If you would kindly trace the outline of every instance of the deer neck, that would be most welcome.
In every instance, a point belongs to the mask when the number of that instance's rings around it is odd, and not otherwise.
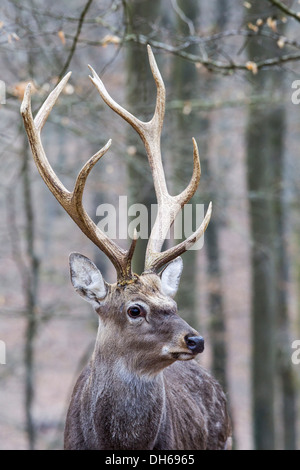
[[[92,415],[97,436],[101,436],[101,441],[96,445],[108,449],[125,449],[136,450],[153,448],[157,436],[164,420],[165,410],[165,393],[163,372],[153,375],[139,374],[130,369],[126,357],[114,357],[110,355],[106,356],[98,337],[90,365],[91,371],[88,385],[89,395],[93,397],[93,405],[89,411]]]

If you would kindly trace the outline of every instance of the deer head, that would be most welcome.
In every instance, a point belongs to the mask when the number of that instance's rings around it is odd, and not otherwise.
[[[148,122],[140,121],[112,99],[95,71],[90,67],[93,75],[89,77],[105,102],[137,131],[144,143],[152,173],[158,206],[158,212],[147,246],[144,271],[140,276],[132,272],[131,263],[137,239],[136,232],[128,250],[123,249],[105,235],[93,222],[83,207],[82,198],[87,177],[98,160],[104,155],[111,145],[111,140],[85,164],[79,173],[73,191],[69,192],[55,174],[47,159],[41,140],[41,131],[54,105],[72,73],[66,75],[48,97],[34,120],[31,113],[30,83],[27,87],[21,108],[21,112],[35,162],[40,173],[45,182],[58,201],[83,232],[113,263],[117,274],[117,282],[113,285],[106,283],[97,267],[87,257],[73,252],[70,257],[71,280],[74,287],[79,294],[93,305],[100,317],[101,325],[98,344],[109,345],[113,355],[124,353],[124,340],[130,356],[131,367],[140,372],[154,372],[177,360],[189,360],[203,350],[203,338],[177,315],[177,308],[173,298],[177,290],[182,270],[182,262],[180,255],[186,251],[204,234],[211,216],[211,203],[200,227],[188,238],[175,246],[162,252],[162,247],[170,227],[181,209],[193,196],[198,186],[201,172],[197,144],[193,138],[194,156],[194,166],[191,181],[185,190],[177,196],[171,196],[168,191],[161,157],[160,144],[165,108],[165,87],[150,47],[148,46],[149,62],[157,88],[156,108],[152,119]],[[143,359],[139,353],[143,351]],[[158,273],[166,265],[163,271]]]
[[[117,358],[122,358],[126,353],[126,368],[124,363],[123,368],[138,374],[150,375],[155,374],[176,360],[189,360],[204,349],[204,341],[197,331],[193,330],[185,321],[178,316],[176,303],[173,298],[177,291],[182,270],[182,261],[180,257],[169,263],[159,276],[153,273],[147,273],[135,278],[135,281],[121,286],[117,284],[107,284],[96,266],[86,257],[78,253],[71,253],[70,260],[71,281],[75,289],[84,299],[92,304],[100,318],[100,326],[98,336],[99,353],[104,355],[107,361],[111,357],[112,363]]]

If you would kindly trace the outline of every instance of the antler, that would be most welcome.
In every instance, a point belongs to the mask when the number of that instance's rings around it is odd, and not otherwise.
[[[94,166],[107,151],[111,144],[111,140],[100,150],[88,160],[79,173],[73,191],[69,192],[62,183],[53,170],[46,156],[41,140],[41,132],[48,117],[60,94],[71,76],[70,71],[59,83],[56,87],[50,94],[33,120],[31,108],[31,86],[29,83],[26,89],[21,107],[21,112],[34,159],[40,174],[48,187],[58,201],[82,231],[112,262],[117,272],[117,277],[119,282],[131,280],[133,276],[131,269],[131,262],[137,239],[136,232],[129,250],[124,250],[105,235],[95,224],[88,215],[83,206],[82,202],[83,192],[88,175]]]
[[[155,272],[165,264],[169,262],[189,249],[204,233],[210,220],[212,208],[212,203],[210,203],[204,219],[200,227],[189,237],[177,245],[161,253],[161,250],[169,229],[173,223],[177,215],[182,208],[194,195],[200,180],[201,173],[198,149],[195,139],[193,139],[194,155],[194,163],[193,174],[190,182],[186,189],[180,194],[176,196],[171,196],[168,191],[162,162],[160,145],[161,135],[165,110],[165,89],[163,81],[150,46],[147,46],[150,66],[157,88],[156,108],[152,119],[148,122],[143,122],[126,110],[113,100],[107,91],[103,83],[91,66],[89,67],[93,75],[90,79],[98,90],[105,103],[133,127],[139,135],[144,143],[152,173],[158,206],[157,216],[151,232],[146,251],[145,268],[145,272]]]

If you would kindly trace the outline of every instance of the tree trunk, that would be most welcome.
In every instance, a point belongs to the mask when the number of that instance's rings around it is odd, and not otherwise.
[[[284,166],[285,109],[282,105],[276,106],[270,103],[268,107],[250,106],[248,120],[247,143],[248,186],[250,197],[250,213],[252,240],[252,323],[253,367],[252,373],[253,387],[253,409],[255,446],[259,449],[273,449],[276,445],[276,424],[283,423],[284,448],[289,449],[296,448],[296,401],[295,386],[290,358],[289,321],[286,288],[288,278],[287,255],[285,244],[284,201],[283,196]],[[253,80],[253,93],[269,93],[283,85],[283,73],[275,71],[267,72],[261,71]],[[253,40],[248,43],[249,60],[260,60],[265,54],[269,45]],[[279,399],[282,404],[281,416],[277,423],[274,418],[274,388],[276,384],[276,372],[281,386]],[[251,8],[251,15],[266,16],[268,9],[266,2],[260,2]]]
[[[168,139],[167,146],[171,148],[171,157],[170,168],[172,168],[174,183],[173,193],[178,194],[185,188],[189,181],[192,170],[192,148],[191,141],[192,137],[198,138],[199,128],[199,121],[194,111],[186,110],[182,109],[171,112],[175,122],[172,123],[170,135],[176,136],[176,138]],[[178,292],[178,304],[180,313],[187,322],[195,328],[199,328],[199,320],[196,309],[198,289],[197,282],[197,251],[191,250],[185,253],[183,257],[184,265],[184,269]],[[170,84],[170,95],[173,95],[175,99],[187,104],[195,95],[197,89],[198,78],[196,69],[193,63],[187,62],[176,56],[173,56],[172,63],[172,81]],[[198,3],[190,0],[179,0],[176,5],[183,13],[187,19],[195,21],[199,14],[199,8]],[[176,23],[175,27],[179,36],[187,35],[191,33],[187,23],[182,20],[182,16],[176,15]],[[199,192],[189,204],[193,204],[193,220],[195,216],[195,202],[200,203]],[[184,231],[184,223],[182,223],[182,232],[183,236],[181,240],[175,240],[176,244],[186,238]],[[192,47],[188,52],[192,52]]]
[[[26,253],[28,261],[27,274],[26,279],[23,279],[25,289],[26,303],[26,324],[24,354],[25,376],[25,407],[26,427],[29,449],[34,451],[36,439],[36,434],[33,415],[33,406],[35,393],[34,376],[34,366],[35,362],[34,351],[38,323],[37,318],[37,296],[39,281],[39,260],[36,253],[35,246],[35,228],[33,204],[29,162],[31,157],[26,140],[24,140],[23,152],[24,156],[22,172],[23,191],[26,234]]]
[[[276,271],[277,275],[276,283],[277,291],[277,325],[278,331],[276,344],[278,345],[277,356],[277,368],[279,376],[279,382],[281,386],[281,397],[283,432],[283,447],[287,450],[297,450],[297,445],[296,438],[297,408],[296,381],[290,356],[291,344],[287,288],[289,280],[288,263],[288,257],[286,245],[286,214],[284,198],[284,145],[285,123],[285,110],[283,106],[274,107],[270,120],[270,126],[273,131],[271,142],[274,165],[275,209],[274,213],[275,219],[277,238],[276,243],[277,267]],[[283,130],[278,133],[278,129]]]
[[[150,108],[150,113],[154,113],[155,101],[155,95],[153,91],[155,87],[148,60],[147,53],[145,46],[133,42],[128,44],[127,49],[126,61],[127,79],[127,99],[128,107],[132,113],[141,119],[147,119],[150,117],[148,111]],[[150,170],[147,160],[145,149],[139,137],[131,127],[128,132],[127,144],[128,146],[128,173],[129,205],[139,203],[147,207],[148,219],[148,234],[150,233],[151,205],[156,203],[154,188]],[[151,22],[154,22],[157,17],[160,6],[160,0],[147,1],[143,0],[132,0],[125,3],[125,17],[128,34],[133,32],[137,35],[142,29],[144,33],[151,30]],[[139,239],[136,246],[133,262],[133,270],[139,274],[143,272],[148,239]]]
[[[207,272],[209,289],[208,296],[208,306],[210,318],[209,330],[212,349],[212,372],[225,389],[228,390],[227,369],[226,326],[221,283],[221,277],[218,216],[214,208],[213,216],[205,235],[205,253],[207,257]],[[176,189],[184,177],[184,181],[187,182],[190,174],[190,167],[187,162],[188,157],[182,158],[186,154],[190,144],[191,137],[194,136],[198,142],[201,159],[202,174],[199,192],[194,198],[196,203],[208,202],[213,199],[214,191],[211,185],[210,165],[207,158],[210,141],[210,123],[209,116],[201,115],[193,111],[189,112],[177,111],[176,136],[179,136],[179,143],[174,154],[177,158],[175,164],[177,178]],[[185,103],[189,102],[196,94],[207,97],[212,94],[215,87],[216,81],[212,76],[199,78],[195,65],[184,61],[180,58],[174,57],[173,77],[175,98]],[[196,296],[199,291],[196,279],[196,251],[189,251],[184,256],[184,263],[186,267],[178,295],[179,303],[185,317],[189,322],[197,327]],[[192,20],[196,23],[197,19],[201,18],[199,6],[193,1],[180,0],[177,4],[187,18]],[[189,35],[188,24],[178,17],[178,33],[182,35]],[[221,30],[226,25],[226,15],[220,14],[217,26]]]
[[[267,150],[271,130],[268,126],[269,109],[259,109],[255,106],[249,109],[247,133],[247,152],[248,186],[250,197],[250,215],[252,251],[251,255],[252,271],[252,346],[253,350],[252,361],[252,384],[253,404],[254,436],[255,446],[257,450],[266,449],[271,450],[275,448],[274,396],[275,378],[275,335],[276,313],[276,280],[275,275],[276,261],[274,257],[274,238],[275,230],[271,195],[267,188],[272,188],[272,160],[270,154]]]

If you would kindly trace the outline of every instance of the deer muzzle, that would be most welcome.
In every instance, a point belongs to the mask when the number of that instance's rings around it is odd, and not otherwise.
[[[204,351],[204,338],[201,336],[191,336],[187,335],[185,338],[185,340],[187,347],[191,352],[191,353],[195,355]]]

